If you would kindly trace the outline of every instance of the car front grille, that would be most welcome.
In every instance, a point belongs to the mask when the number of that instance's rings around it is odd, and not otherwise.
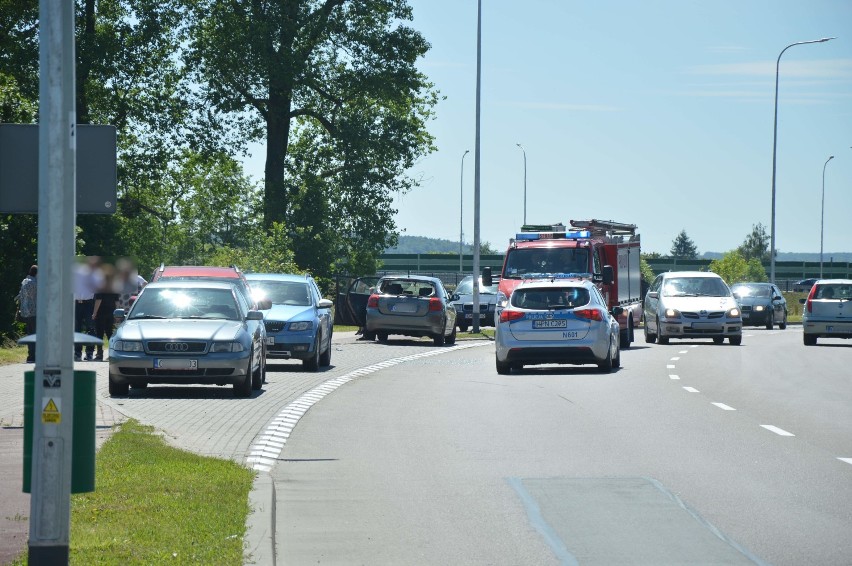
[[[473,313],[473,304],[463,304],[463,311],[466,313]],[[489,309],[488,303],[480,303],[480,313],[487,313]]]
[[[697,320],[702,318],[713,319],[721,318],[725,316],[725,311],[714,311],[705,313],[691,312],[683,312],[681,313],[684,318]]]
[[[147,344],[147,351],[151,353],[164,354],[180,354],[205,353],[207,348],[207,342],[170,341],[149,341]]]
[[[279,321],[265,321],[264,323],[267,333],[277,333],[282,331],[285,326],[285,322]]]

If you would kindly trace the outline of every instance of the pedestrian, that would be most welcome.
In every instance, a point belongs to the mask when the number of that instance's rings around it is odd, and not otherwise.
[[[120,295],[117,291],[116,286],[115,279],[111,271],[105,268],[104,271],[104,286],[100,291],[94,294],[94,301],[92,318],[94,322],[94,332],[96,337],[101,340],[95,347],[94,361],[103,361],[103,341],[104,337],[109,341],[113,333],[115,323],[114,312],[120,299]]]
[[[99,257],[88,257],[85,262],[80,263],[76,266],[74,274],[74,295],[75,307],[74,332],[95,335],[94,321],[92,317],[94,306],[94,295],[102,286],[102,274]],[[83,345],[74,343],[74,361],[82,361]],[[86,361],[93,360],[94,344],[85,344]]]
[[[32,265],[29,270],[26,278],[22,281],[19,294],[16,298],[19,303],[19,310],[21,319],[24,323],[26,328],[26,334],[31,335],[36,333],[36,312],[37,290],[37,265]],[[35,363],[35,342],[27,343],[28,352],[27,363]]]

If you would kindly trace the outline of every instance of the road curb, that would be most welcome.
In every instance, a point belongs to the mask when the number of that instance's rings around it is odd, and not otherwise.
[[[246,522],[246,532],[244,540],[244,564],[257,564],[274,566],[276,562],[275,534],[276,530],[276,501],[275,484],[270,474],[266,472],[258,472],[249,495],[250,512]]]

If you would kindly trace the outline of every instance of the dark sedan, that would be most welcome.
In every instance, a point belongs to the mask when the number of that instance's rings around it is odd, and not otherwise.
[[[780,329],[785,329],[787,325],[787,319],[788,313],[786,300],[777,286],[771,283],[757,282],[743,282],[735,284],[730,288],[740,307],[744,326],[763,326],[771,330],[776,323]]]

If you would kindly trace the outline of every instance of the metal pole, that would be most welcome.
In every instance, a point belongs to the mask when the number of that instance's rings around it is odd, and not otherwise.
[[[473,306],[472,333],[479,333],[479,319],[480,305],[479,282],[480,260],[480,124],[481,74],[481,0],[478,0],[477,31],[477,61],[476,80],[475,161],[474,213],[473,272]]]
[[[774,285],[775,281],[775,258],[776,240],[775,236],[776,232],[775,221],[776,199],[776,168],[777,134],[778,100],[778,90],[780,59],[784,52],[792,46],[805,44],[825,42],[835,38],[833,37],[816,40],[812,40],[793,43],[785,47],[779,54],[776,64],[775,95],[774,114],[773,153],[771,196],[771,222],[770,276],[770,280]]]
[[[463,273],[463,263],[462,259],[463,249],[463,184],[464,162],[464,158],[469,152],[469,150],[465,150],[461,160],[460,199],[460,226],[459,249],[459,272]]]
[[[74,254],[76,203],[76,122],[74,98],[74,69],[75,65],[74,20],[75,1],[41,0],[39,6],[40,97],[39,122],[38,287],[35,380],[34,386],[30,528],[28,546],[28,563],[32,565],[68,564],[69,546],[73,405],[73,297],[71,277]]]
[[[821,221],[820,244],[820,278],[824,277],[823,276],[823,244],[824,222],[824,206],[825,184],[825,172],[828,162],[834,158],[834,156],[830,156],[826,161],[824,165],[822,180],[822,188]]]
[[[524,189],[523,212],[523,224],[526,225],[527,221],[527,163],[525,150],[521,144],[517,143],[516,145],[521,149],[523,153],[524,163]]]

